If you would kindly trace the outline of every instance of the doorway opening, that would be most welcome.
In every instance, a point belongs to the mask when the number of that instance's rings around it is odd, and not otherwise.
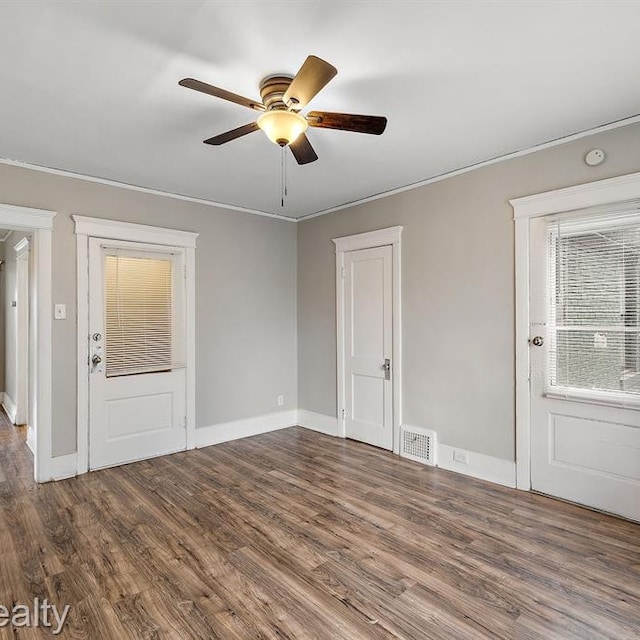
[[[51,411],[52,399],[52,345],[51,341],[52,325],[51,303],[52,271],[51,249],[54,212],[10,205],[0,204],[0,374],[2,405],[9,422],[18,429],[33,453],[35,481],[42,482],[59,477],[51,455],[52,447]]]

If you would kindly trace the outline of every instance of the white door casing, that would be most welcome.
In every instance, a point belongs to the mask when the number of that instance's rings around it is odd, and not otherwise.
[[[393,450],[393,421],[392,364],[394,360],[392,345],[392,247],[388,245],[380,247],[345,252],[343,273],[345,298],[344,312],[345,404],[345,432],[347,437],[389,450]]]
[[[186,373],[184,367],[160,372],[108,376],[109,363],[106,345],[109,329],[105,324],[105,279],[104,268],[107,247],[126,251],[140,258],[152,257],[155,261],[172,265],[174,287],[184,287],[184,251],[163,249],[145,244],[89,238],[89,332],[90,336],[89,385],[89,469],[107,467],[175,452],[186,448]],[[180,296],[181,304],[185,296]]]
[[[16,391],[15,406],[16,404],[15,424],[19,425],[28,424],[29,420],[29,371],[30,349],[30,294],[30,249],[30,243],[28,238],[24,238],[13,247],[16,254],[16,300],[17,304],[16,333],[16,356],[15,369]]]
[[[180,435],[180,448],[193,448],[195,444],[195,250],[197,233],[103,219],[73,215],[77,240],[78,306],[78,336],[87,336],[78,340],[78,432],[77,473],[86,473],[89,469],[89,395],[89,367],[91,338],[89,324],[89,242],[94,239],[113,245],[118,241],[148,244],[160,252],[172,247],[184,254],[185,304],[185,327],[186,339],[184,381],[185,390],[183,408],[178,409],[177,404],[171,407],[172,423],[186,425],[181,428],[186,445]],[[141,395],[159,394],[161,399],[141,427],[152,428],[154,416],[159,417],[158,408],[168,405],[168,395],[172,397],[175,386],[164,387],[156,385],[153,389],[143,388],[146,383],[140,382]],[[125,422],[114,435],[114,441],[118,441],[118,436],[126,436],[125,432],[135,426]],[[127,415],[126,399],[120,406],[114,405],[114,411],[121,411]],[[158,454],[145,452],[139,458]],[[167,430],[168,426],[164,425],[160,429]],[[96,467],[92,459],[91,468]],[[181,415],[181,419],[172,418]]]
[[[534,470],[534,488],[552,493],[567,483],[567,475],[576,470],[570,467],[596,467],[590,473],[595,479],[582,476],[578,483],[595,501],[580,495],[567,493],[562,497],[638,519],[636,513],[627,511],[626,498],[616,498],[611,483],[603,483],[602,478],[612,478],[619,474],[610,472],[615,464],[607,461],[617,441],[635,437],[636,412],[630,409],[617,409],[614,417],[609,406],[548,398],[539,404],[542,366],[546,358],[545,348],[530,347],[529,339],[537,335],[546,318],[541,316],[540,304],[534,301],[543,295],[539,270],[533,274],[538,259],[532,254],[543,240],[542,222],[535,219],[554,214],[593,207],[612,206],[640,197],[640,172],[619,177],[511,200],[514,211],[516,243],[516,449],[517,487],[524,490],[532,488],[532,457],[551,463],[564,478],[553,480],[553,486],[547,486],[543,469]],[[573,446],[577,433],[584,441],[579,448]],[[640,503],[640,493],[632,494],[632,499],[637,496],[636,505]],[[627,471],[627,481],[632,473]]]
[[[337,329],[337,390],[339,435],[356,439],[399,453],[399,436],[401,420],[401,331],[400,304],[400,242],[402,227],[395,227],[336,239]],[[388,359],[388,375],[385,371],[385,359]]]
[[[34,453],[34,479],[38,482],[45,482],[60,476],[52,456],[52,277],[53,270],[52,251],[53,222],[56,212],[5,204],[0,204],[0,227],[32,232],[32,239],[30,249],[32,256],[31,336],[33,345],[31,363],[30,386],[34,391],[31,398],[30,419],[33,439],[32,446]]]

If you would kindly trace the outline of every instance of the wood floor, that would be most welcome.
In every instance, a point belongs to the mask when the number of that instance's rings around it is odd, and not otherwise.
[[[640,526],[540,496],[504,488],[403,460],[370,447],[295,428],[39,486],[32,483],[30,453],[7,421],[0,425],[0,604],[29,603],[35,596],[73,607],[61,638],[116,639],[168,638],[239,639],[275,638],[322,639],[440,638],[450,640],[489,638],[640,638]],[[53,637],[43,630],[1,628],[0,639]]]

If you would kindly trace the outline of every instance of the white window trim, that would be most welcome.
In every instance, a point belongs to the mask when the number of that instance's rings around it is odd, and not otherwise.
[[[530,411],[531,401],[529,379],[530,372],[529,345],[530,308],[529,304],[530,234],[530,223],[532,219],[553,214],[619,203],[640,198],[640,172],[510,200],[514,213],[515,226],[516,340],[516,464],[517,488],[524,490],[531,490],[530,469],[530,436],[531,432]]]
[[[52,273],[52,238],[53,220],[57,212],[5,204],[0,204],[0,226],[16,230],[33,232],[32,241],[27,245],[33,252],[33,278],[37,307],[33,312],[34,326],[31,331],[34,337],[35,383],[35,404],[37,411],[33,417],[34,477],[37,482],[43,482],[53,479],[55,473],[52,458]]]
[[[73,215],[75,226],[77,253],[77,385],[78,392],[77,407],[77,474],[87,473],[89,466],[89,385],[87,364],[89,356],[88,296],[89,292],[88,272],[89,258],[89,236],[110,240],[130,241],[184,249],[186,269],[186,410],[187,414],[186,437],[186,449],[195,449],[195,360],[196,356],[195,333],[195,250],[198,233],[170,229],[132,223]]]
[[[393,453],[400,454],[400,426],[402,422],[402,369],[401,274],[401,243],[402,225],[333,239],[336,247],[337,342],[337,405],[338,437],[346,437],[346,423],[342,411],[345,405],[344,321],[344,280],[342,276],[345,252],[390,245],[392,246],[392,280],[393,292],[392,297],[393,319],[393,375],[392,379],[393,389]]]

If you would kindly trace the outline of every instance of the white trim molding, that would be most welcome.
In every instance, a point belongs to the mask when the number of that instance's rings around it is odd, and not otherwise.
[[[34,477],[37,482],[44,482],[51,479],[51,459],[53,431],[52,416],[52,238],[53,222],[57,212],[5,204],[0,204],[0,227],[32,232],[31,247],[33,254],[33,269],[30,277],[34,304],[32,308],[32,324],[31,329],[34,367],[32,373],[34,397],[29,400],[33,408],[31,419],[34,435],[33,439],[34,457]]]
[[[158,227],[134,223],[76,215],[71,216],[75,223],[75,234],[79,235],[126,241],[139,242],[186,248],[195,248],[198,233]]]
[[[337,417],[306,410],[300,408],[297,412],[297,419],[296,421],[298,425],[307,429],[333,436],[338,436],[338,421]]]
[[[401,247],[402,225],[333,239],[336,249],[336,295],[337,367],[338,427],[338,435],[346,438],[346,423],[342,413],[345,403],[344,328],[343,324],[344,308],[344,282],[342,271],[344,266],[345,252],[390,245],[392,249],[392,267],[393,349],[392,381],[393,389],[393,453],[400,454],[400,429],[402,421],[402,328],[401,315],[402,311],[401,298]]]
[[[437,448],[437,464],[440,468],[509,487],[516,487],[516,464],[512,461],[466,450],[468,463],[461,462],[454,460],[454,452],[463,450],[460,448],[438,443]]]
[[[42,229],[51,230],[53,227],[53,222],[56,212],[52,211],[31,208],[5,204],[0,204],[0,220],[3,228],[9,227],[14,230],[31,230]]]
[[[515,229],[516,327],[516,456],[517,488],[528,491],[531,487],[530,470],[530,435],[531,431],[530,414],[530,363],[529,359],[530,295],[530,224],[533,219],[554,214],[609,205],[616,205],[629,200],[640,198],[640,172],[509,200],[514,211]]]
[[[13,248],[16,254],[16,258],[20,257],[29,251],[30,242],[28,238],[24,236]]]
[[[11,397],[9,396],[7,392],[4,392],[3,395],[2,405],[10,421],[15,425],[16,414],[17,408],[15,403]]]
[[[225,442],[270,432],[297,425],[297,410],[289,410],[224,423],[220,423],[195,429],[195,448],[201,448]]]
[[[77,454],[75,453],[54,457],[51,459],[50,472],[50,480],[55,481],[73,477],[77,474]]]
[[[195,332],[195,250],[198,233],[98,218],[73,215],[75,223],[77,258],[77,415],[77,474],[86,473],[89,469],[89,383],[87,365],[89,353],[89,238],[94,237],[129,242],[145,243],[179,248],[185,251],[186,301],[186,449],[192,449],[197,446],[195,434],[195,369],[196,355]]]

